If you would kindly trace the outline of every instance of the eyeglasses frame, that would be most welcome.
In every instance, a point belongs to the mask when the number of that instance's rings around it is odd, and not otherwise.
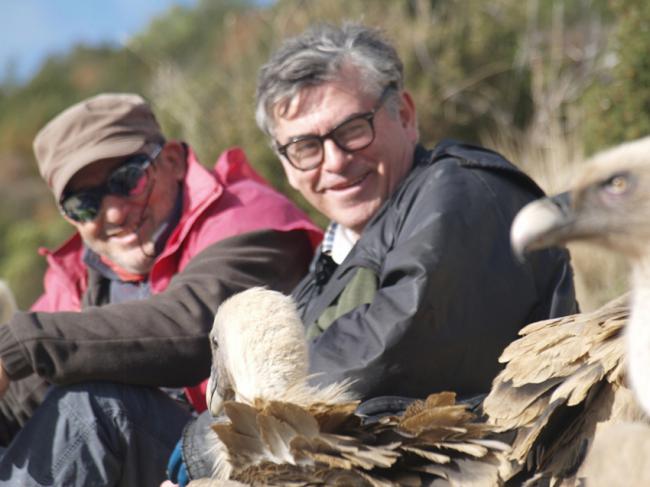
[[[389,93],[396,88],[395,83],[389,83],[383,90],[371,111],[359,114],[353,115],[341,122],[325,134],[321,135],[313,134],[302,135],[290,139],[287,143],[280,145],[276,141],[274,142],[276,151],[286,159],[293,168],[302,171],[307,171],[312,170],[322,165],[324,161],[324,144],[325,140],[332,140],[337,147],[347,153],[353,153],[364,149],[371,145],[374,141],[376,136],[374,125],[374,118],[376,114],[388,98]],[[339,129],[346,124],[356,119],[366,119],[371,129],[372,136],[369,142],[364,146],[351,150],[341,146],[332,135]],[[317,140],[321,147],[321,157],[318,163],[304,167],[300,167],[293,162],[289,156],[287,150],[289,146],[304,140]]]

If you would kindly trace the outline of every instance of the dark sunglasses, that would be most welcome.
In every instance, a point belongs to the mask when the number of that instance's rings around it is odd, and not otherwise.
[[[60,210],[68,217],[77,222],[87,222],[96,219],[100,211],[103,198],[108,194],[131,198],[143,194],[148,186],[148,168],[158,156],[162,150],[162,146],[157,146],[151,154],[138,154],[129,158],[109,175],[105,183],[100,186],[75,192],[64,192],[59,203]]]

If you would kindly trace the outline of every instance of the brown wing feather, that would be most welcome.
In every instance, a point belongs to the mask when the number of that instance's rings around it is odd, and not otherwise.
[[[268,485],[320,485],[336,479],[343,485],[389,486],[394,485],[423,485],[422,473],[450,480],[451,485],[498,485],[498,473],[506,444],[485,438],[494,430],[478,420],[466,405],[456,404],[454,393],[433,394],[427,400],[414,402],[402,416],[389,416],[374,424],[363,425],[354,413],[357,403],[303,407],[284,402],[256,400],[254,406],[232,402],[226,403],[225,412],[232,422],[213,426],[227,453],[227,457],[232,466],[231,479],[253,484],[261,482]],[[467,484],[459,483],[465,475],[468,480]],[[477,483],[480,476],[484,483]]]
[[[628,296],[622,296],[593,312],[535,323],[521,330],[522,337],[507,347],[499,360],[507,363],[505,368],[494,380],[492,390],[484,402],[484,410],[491,421],[503,430],[511,430],[516,432],[509,458],[515,463],[514,473],[527,467],[531,476],[559,479],[572,477],[583,458],[597,423],[631,416],[638,417],[639,410],[634,404],[624,382],[624,350],[623,329],[629,316]],[[625,398],[627,405],[614,408],[618,397]]]
[[[403,454],[399,464],[401,471],[425,472],[448,480],[451,485],[499,485],[499,471],[505,460],[504,452],[510,448],[502,442],[484,438],[495,432],[494,428],[478,419],[465,405],[455,403],[455,393],[446,392],[431,395],[424,401],[418,401],[411,405],[401,417],[396,416],[384,418],[377,427],[379,433],[389,433],[402,444],[398,449]]]

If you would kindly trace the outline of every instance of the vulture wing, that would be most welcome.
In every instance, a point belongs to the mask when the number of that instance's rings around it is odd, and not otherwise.
[[[572,477],[582,461],[599,423],[617,420],[640,418],[642,414],[624,380],[624,363],[625,347],[622,333],[629,316],[628,295],[615,299],[596,311],[531,324],[521,331],[522,337],[507,347],[500,358],[507,366],[494,380],[492,390],[484,402],[484,410],[491,422],[502,430],[516,432],[510,457],[514,467],[510,477],[521,471],[536,478],[562,479]]]
[[[433,394],[426,401],[416,401],[401,416],[387,416],[372,424],[364,425],[354,413],[357,403],[330,405],[321,403],[305,407],[286,402],[257,400],[253,406],[235,402],[226,403],[225,411],[230,423],[215,424],[213,428],[223,445],[231,470],[230,479],[253,485],[358,485],[368,486],[425,485],[433,478],[446,479],[450,485],[474,486],[499,485],[499,470],[508,446],[501,442],[485,438],[494,431],[487,425],[478,421],[466,405],[456,404],[454,393]]]

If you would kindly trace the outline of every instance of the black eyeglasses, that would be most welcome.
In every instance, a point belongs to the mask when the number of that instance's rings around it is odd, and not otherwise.
[[[371,112],[355,115],[345,120],[324,135],[305,135],[296,137],[283,145],[276,144],[276,149],[278,153],[285,157],[292,166],[299,170],[305,171],[313,169],[321,165],[324,158],[324,150],[323,145],[325,140],[330,139],[342,150],[349,152],[359,151],[369,146],[375,139],[374,117],[387,98],[391,90],[396,87],[392,83],[385,87]]]
[[[64,192],[59,203],[60,210],[68,217],[77,222],[87,222],[96,219],[100,211],[103,198],[108,194],[118,195],[124,197],[136,197],[144,193],[149,184],[148,168],[158,156],[162,150],[162,146],[157,146],[151,154],[137,154],[128,159],[111,173],[104,184],[100,186],[75,192]]]

